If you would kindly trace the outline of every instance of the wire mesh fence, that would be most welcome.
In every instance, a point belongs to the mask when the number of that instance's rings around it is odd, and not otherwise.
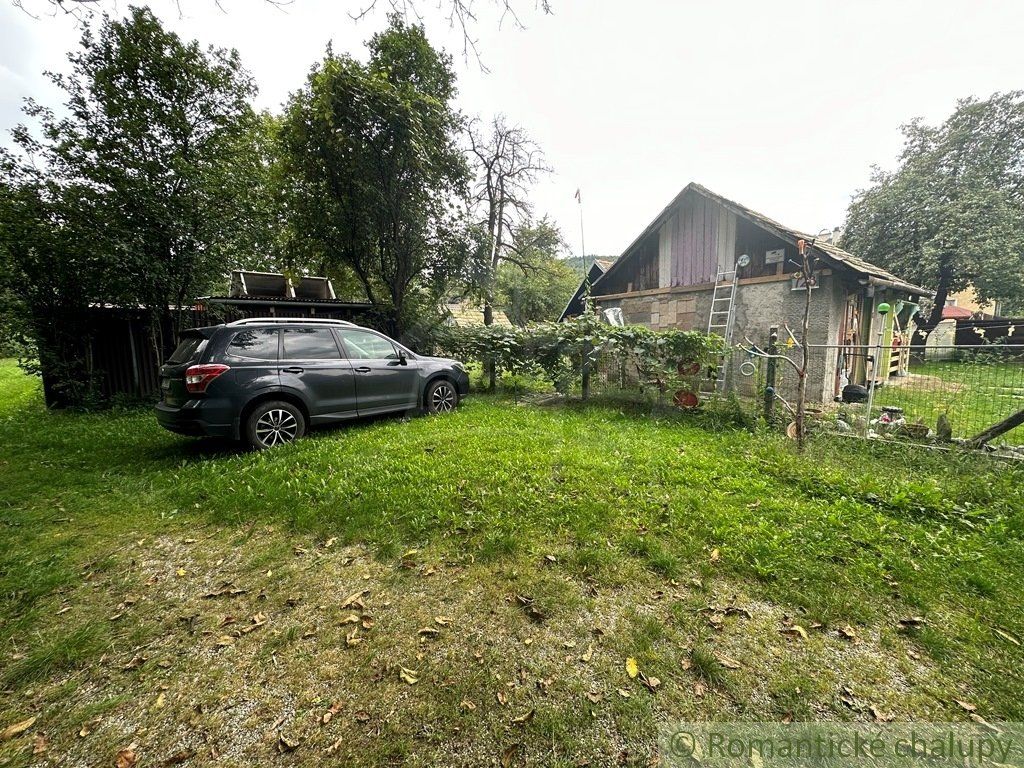
[[[813,423],[817,428],[866,436],[941,441],[968,441],[1024,408],[1024,345],[932,346],[928,347],[813,345],[808,351],[807,400]],[[770,374],[771,359],[737,348],[727,355],[727,391],[779,418],[786,418],[795,406],[798,377],[796,369],[784,359],[774,360],[775,374]],[[1009,430],[993,441],[1024,454],[1024,424]],[[776,352],[800,365],[801,351],[798,345],[780,346]],[[768,387],[769,398],[762,397]]]

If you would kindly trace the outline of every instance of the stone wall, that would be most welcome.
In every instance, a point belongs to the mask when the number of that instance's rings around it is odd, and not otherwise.
[[[737,290],[733,339],[734,344],[744,343],[745,337],[762,346],[767,344],[770,326],[777,325],[781,328],[787,323],[798,336],[801,327],[805,296],[803,290],[793,290],[789,281],[740,284]],[[595,296],[595,301],[601,308],[620,307],[626,324],[643,325],[652,329],[707,330],[713,290],[672,292],[605,300]],[[812,291],[809,340],[811,344],[836,344],[844,310],[845,290],[838,276],[826,275],[821,278],[819,287]],[[833,399],[836,364],[836,349],[812,351],[809,367],[808,398],[814,402],[829,402]],[[782,394],[788,398],[795,393],[795,377],[788,370],[782,377]],[[785,332],[780,330],[780,340],[785,341]],[[780,362],[779,371],[789,364]]]

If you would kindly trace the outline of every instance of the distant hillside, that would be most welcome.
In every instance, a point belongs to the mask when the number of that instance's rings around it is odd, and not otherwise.
[[[563,259],[563,262],[572,269],[582,275],[584,259],[578,256],[574,256]],[[598,259],[609,262],[614,261],[617,257],[613,256],[595,255],[587,255],[586,260],[587,270],[594,261]]]

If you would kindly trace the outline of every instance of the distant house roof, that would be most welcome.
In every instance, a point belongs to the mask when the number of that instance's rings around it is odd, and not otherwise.
[[[813,244],[812,248],[826,264],[847,269],[864,277],[888,283],[909,293],[924,296],[932,296],[934,292],[902,280],[890,272],[866,261],[824,240],[815,240],[814,236],[787,227],[764,215],[715,193],[696,182],[691,182],[659,213],[651,223],[629,246],[604,275],[608,275],[618,270],[641,241],[670,217],[687,193],[693,192],[713,201],[775,235],[781,239],[794,244],[801,239]]]
[[[966,308],[957,306],[947,306],[949,305],[943,307],[941,318],[944,319],[965,319],[973,317],[974,313],[970,310]]]
[[[448,325],[460,327],[484,325],[484,315],[483,308],[466,301],[449,301],[443,308],[446,314],[445,321]],[[503,310],[493,308],[493,325],[508,327],[513,325]]]
[[[567,319],[581,315],[585,310],[584,297],[589,287],[593,285],[602,275],[608,271],[615,262],[607,259],[595,259],[584,278],[559,317],[558,322],[562,322]]]

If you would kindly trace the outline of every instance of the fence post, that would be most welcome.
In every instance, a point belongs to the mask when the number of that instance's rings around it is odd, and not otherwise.
[[[585,401],[589,399],[590,395],[590,357],[592,350],[590,342],[585,341],[583,345],[582,373],[581,392],[581,399]]]
[[[777,354],[778,326],[771,326],[769,330],[769,340],[767,350],[770,356],[767,360],[766,369],[766,380],[764,394],[764,420],[771,423],[774,409],[777,366],[777,359],[773,356]]]

